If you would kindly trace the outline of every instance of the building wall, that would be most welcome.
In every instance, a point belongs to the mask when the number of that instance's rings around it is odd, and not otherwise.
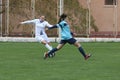
[[[90,3],[91,13],[94,18],[96,21],[95,20],[97,27],[98,25],[99,31],[102,31],[113,32],[117,29],[119,32],[120,30],[120,12],[119,14],[120,6],[120,0],[118,0],[118,4],[116,10],[115,7],[112,5],[105,5],[105,0],[90,0],[91,2]],[[79,3],[85,7],[87,7],[87,0],[79,0]],[[117,15],[117,19],[115,19],[116,13]],[[114,11],[117,10],[117,13]]]

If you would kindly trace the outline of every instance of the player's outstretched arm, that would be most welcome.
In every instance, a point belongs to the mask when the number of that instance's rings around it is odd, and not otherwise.
[[[35,20],[26,20],[28,21],[19,22],[19,25],[18,23],[17,27],[18,29],[21,25],[26,24],[30,24],[35,23]]]
[[[52,29],[57,28],[57,25],[53,25],[52,27],[48,27],[48,29]]]

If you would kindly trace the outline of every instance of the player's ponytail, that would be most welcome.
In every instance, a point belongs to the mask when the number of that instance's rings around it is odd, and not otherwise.
[[[67,15],[63,13],[60,17],[58,23],[59,23],[64,20],[66,20],[64,19],[68,16]]]

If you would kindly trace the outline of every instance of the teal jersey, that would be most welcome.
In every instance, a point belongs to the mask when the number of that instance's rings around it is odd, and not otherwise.
[[[71,38],[72,38],[71,31],[70,32],[70,27],[66,21],[61,21],[58,25],[57,23],[57,28],[58,26],[61,30],[61,40],[67,40]]]

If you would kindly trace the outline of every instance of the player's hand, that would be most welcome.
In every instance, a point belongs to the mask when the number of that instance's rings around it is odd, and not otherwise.
[[[21,21],[17,26],[17,30],[19,28],[21,24],[23,24]]]
[[[77,35],[74,31],[73,36],[77,36]]]
[[[22,22],[18,23],[21,24],[25,24]]]

